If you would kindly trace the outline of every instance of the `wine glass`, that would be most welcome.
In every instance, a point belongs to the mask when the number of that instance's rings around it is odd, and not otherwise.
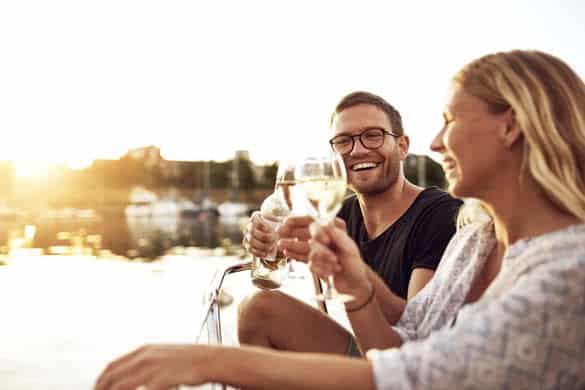
[[[279,161],[278,168],[276,176],[275,185],[276,189],[280,191],[289,209],[292,212],[294,206],[297,202],[293,202],[294,193],[293,191],[296,184],[295,174],[295,170],[296,166],[295,160],[291,159],[284,159]]]
[[[295,188],[297,183],[295,171],[299,160],[292,158],[284,158],[279,161],[275,184],[277,190],[283,197],[292,215],[306,215],[307,213],[306,207],[303,207],[306,199]],[[303,275],[298,273],[293,263],[297,260],[290,258],[288,263],[290,279],[304,279]]]
[[[308,157],[298,164],[295,173],[299,189],[304,195],[313,210],[316,221],[321,225],[326,225],[333,221],[340,209],[344,199],[347,187],[347,175],[343,161],[337,153],[331,152],[326,154]],[[333,300],[337,300],[343,302],[348,302],[354,299],[352,295],[339,293],[335,288],[333,275],[329,275],[327,279],[327,285],[322,294],[318,295],[317,299],[322,301]]]

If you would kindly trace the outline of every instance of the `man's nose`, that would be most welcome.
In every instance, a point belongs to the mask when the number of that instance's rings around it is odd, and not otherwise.
[[[362,143],[358,136],[354,139],[354,143],[352,151],[349,153],[352,155],[357,155],[365,153],[367,153],[368,149],[365,148]]]

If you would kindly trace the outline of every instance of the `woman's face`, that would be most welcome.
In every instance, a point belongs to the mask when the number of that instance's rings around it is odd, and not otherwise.
[[[485,102],[463,90],[460,86],[454,85],[444,113],[444,126],[434,140],[431,146],[432,150],[442,155],[442,164],[449,186],[449,192],[456,197],[468,197],[481,198],[486,191],[492,191],[497,187],[499,174],[506,168],[506,148],[501,136],[503,130],[508,124],[508,111],[498,114],[491,114]]]

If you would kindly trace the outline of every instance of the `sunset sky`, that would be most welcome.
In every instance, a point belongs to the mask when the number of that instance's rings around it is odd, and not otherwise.
[[[121,1],[13,1],[0,1],[0,160],[14,159],[25,166],[40,168],[49,161],[81,166],[96,158],[117,158],[129,148],[153,144],[158,145],[166,159],[198,160],[230,158],[236,149],[247,149],[255,162],[273,161],[283,154],[302,153],[311,145],[326,144],[329,114],[340,97],[358,88],[383,95],[402,112],[406,130],[411,136],[413,153],[427,153],[430,140],[441,125],[441,112],[451,76],[465,63],[488,52],[518,48],[540,49],[558,55],[585,77],[585,7],[581,1],[315,1]]]

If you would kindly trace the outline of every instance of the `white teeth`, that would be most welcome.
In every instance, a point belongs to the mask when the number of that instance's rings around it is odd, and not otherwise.
[[[359,163],[352,166],[351,169],[355,171],[358,170],[372,168],[376,167],[378,164],[370,162],[365,162],[367,163]]]

